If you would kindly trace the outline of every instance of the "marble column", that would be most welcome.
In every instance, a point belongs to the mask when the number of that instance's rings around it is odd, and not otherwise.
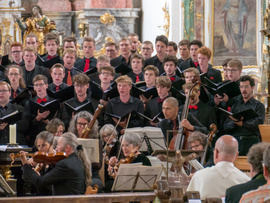
[[[130,33],[134,32],[134,29],[135,19],[138,18],[138,13],[141,9],[133,8],[125,8],[119,9],[109,8],[111,9],[105,8],[85,8],[84,11],[84,16],[87,21],[88,24],[89,34],[91,37],[95,38],[96,42],[96,49],[100,49],[105,42],[106,42],[104,38],[109,37],[113,38],[113,40],[118,41],[123,37],[125,37]],[[106,13],[110,13],[115,18],[116,22],[112,23],[112,25],[107,24],[102,24],[100,21],[100,16],[104,15]]]

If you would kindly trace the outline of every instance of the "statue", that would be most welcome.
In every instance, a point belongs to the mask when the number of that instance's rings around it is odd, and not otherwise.
[[[44,44],[43,43],[44,35],[50,32],[56,32],[55,24],[54,21],[50,21],[50,20],[47,16],[43,15],[42,10],[38,5],[34,5],[32,8],[32,17],[27,18],[25,23],[22,22],[18,14],[19,13],[12,13],[13,16],[24,34],[23,41],[24,46],[25,44],[25,40],[27,35],[31,33],[33,33],[38,37],[39,41],[38,50],[37,50],[40,55],[44,54],[45,52]]]

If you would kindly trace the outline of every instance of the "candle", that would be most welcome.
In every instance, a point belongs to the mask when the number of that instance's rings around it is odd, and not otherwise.
[[[12,125],[9,125],[9,143],[11,144],[15,144],[16,142],[16,124]]]

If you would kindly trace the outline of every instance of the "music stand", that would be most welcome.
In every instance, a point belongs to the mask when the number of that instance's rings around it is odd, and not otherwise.
[[[8,197],[13,196],[15,196],[16,193],[14,191],[8,184],[2,175],[0,173],[0,187],[5,193]]]

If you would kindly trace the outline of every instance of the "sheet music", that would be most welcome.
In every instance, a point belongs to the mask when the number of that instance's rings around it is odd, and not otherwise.
[[[6,193],[7,194],[15,195],[15,192],[13,190],[8,184],[5,180],[3,176],[0,174],[0,186]]]
[[[194,160],[190,160],[189,163],[190,163],[192,167],[194,167],[196,171],[203,169],[205,168],[199,163],[197,159],[192,159]]]

